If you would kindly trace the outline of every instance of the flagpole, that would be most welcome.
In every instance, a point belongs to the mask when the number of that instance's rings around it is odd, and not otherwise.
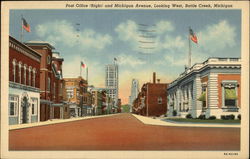
[[[189,27],[189,32],[188,36],[189,42],[189,51],[188,62],[188,66],[190,69],[191,65],[191,46],[190,35],[190,31],[191,27]]]
[[[88,84],[88,66],[86,69],[86,80]]]
[[[20,41],[23,42],[23,15],[21,15],[21,28]]]
[[[80,62],[80,76],[81,78],[82,70],[82,66]]]

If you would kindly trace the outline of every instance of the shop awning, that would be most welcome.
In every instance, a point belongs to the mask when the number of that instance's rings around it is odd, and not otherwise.
[[[229,89],[231,88],[225,88],[225,99],[229,100],[233,100],[237,99],[236,90],[233,88]]]
[[[62,103],[55,103],[51,105],[55,107],[57,107],[55,106],[62,107],[65,105]]]
[[[206,101],[206,92],[203,92],[199,98],[197,99],[200,101]]]
[[[48,100],[40,99],[40,103],[43,104],[52,104],[52,102]]]

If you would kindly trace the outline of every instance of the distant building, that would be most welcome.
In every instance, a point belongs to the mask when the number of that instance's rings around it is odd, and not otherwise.
[[[188,114],[191,114],[193,118],[199,117],[201,115],[205,115],[206,119],[211,116],[216,116],[216,118],[221,118],[221,115],[230,115],[232,114],[236,116],[240,114],[241,100],[241,61],[239,58],[210,58],[202,63],[198,63],[194,65],[181,74],[180,74],[178,78],[169,84],[168,89],[168,116],[178,115],[179,116],[184,117]]]
[[[148,83],[143,84],[141,91],[138,95],[138,97],[134,100],[133,105],[133,113],[134,113],[146,116],[158,116],[165,115],[167,110],[167,89],[168,83],[160,83],[160,79],[157,80],[158,82],[156,83],[156,74],[154,71],[153,76],[153,83],[148,82]]]
[[[70,114],[71,117],[76,117],[83,116],[83,112],[84,106],[87,106],[87,98],[88,94],[87,89],[87,81],[80,76],[81,77],[75,78],[63,78],[65,87],[64,90],[64,99],[69,102]]]
[[[118,99],[119,89],[118,85],[119,86],[118,70],[118,66],[115,62],[114,64],[110,64],[106,65],[106,69],[105,73],[106,71],[105,80],[105,86],[107,90],[107,95],[113,99],[114,102],[115,100],[115,105],[117,105]]]
[[[139,81],[136,79],[132,79],[131,88],[131,96],[130,94],[129,98],[130,112],[132,112],[132,106],[134,101],[137,97],[139,92]]]
[[[92,96],[92,100],[93,114],[95,115],[99,115],[110,114],[114,112],[115,108],[113,99],[107,95],[107,89],[105,88],[89,87],[89,92],[91,92]]]
[[[40,54],[21,42],[10,36],[9,37],[9,104],[8,108],[9,112],[9,125],[20,124],[38,122],[40,121],[40,89],[39,91],[40,85],[40,70],[41,54]]]

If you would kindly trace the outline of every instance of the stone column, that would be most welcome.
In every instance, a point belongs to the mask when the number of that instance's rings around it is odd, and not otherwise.
[[[192,88],[193,90],[192,85],[191,83],[188,87],[188,95],[189,93],[188,102],[188,107],[189,111],[188,111],[189,113],[192,108],[192,99],[191,90]]]
[[[220,118],[221,110],[218,109],[218,74],[214,73],[210,73],[208,77],[209,79],[208,78],[207,93],[207,106],[208,108],[206,112],[206,116],[208,119],[208,117],[213,115],[217,117],[218,118]]]
[[[202,102],[197,100],[201,94],[202,90],[201,83],[200,75],[198,74],[197,74],[194,80],[193,87],[193,93],[194,97],[193,95],[192,110],[192,117],[197,117],[201,114],[202,108]]]

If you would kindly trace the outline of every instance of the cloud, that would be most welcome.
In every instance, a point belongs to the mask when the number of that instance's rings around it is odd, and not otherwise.
[[[236,36],[235,27],[231,26],[226,20],[223,20],[219,22],[219,23],[207,26],[206,29],[199,32],[198,31],[197,37],[198,35],[198,42],[202,49],[209,52],[210,53],[212,53],[220,51],[226,48],[231,48],[236,45],[235,40]]]
[[[118,61],[120,65],[126,65],[134,67],[135,66],[145,64],[146,62],[138,58],[137,58],[134,56],[129,55],[125,54],[121,54],[117,56]]]
[[[173,66],[185,66],[183,65],[187,64],[187,58],[179,58],[181,57],[177,58],[176,58],[172,55],[167,54],[167,55],[164,56],[164,58],[168,63],[169,64]]]
[[[158,65],[163,65],[178,66],[183,67],[188,64],[188,56],[187,52],[186,54],[175,52],[177,53],[171,53],[165,54],[164,59],[165,60],[162,60],[158,61]],[[192,57],[191,59],[192,65],[196,63],[200,63],[207,59],[208,57],[208,55],[203,53],[192,52]]]
[[[115,28],[115,32],[118,34],[118,38],[131,46],[134,51],[136,51],[144,53],[155,53],[160,50],[164,48],[165,44],[170,44],[169,41],[171,41],[171,45],[175,44],[173,43],[178,41],[177,46],[179,43],[181,47],[181,39],[182,38],[178,37],[172,41],[173,39],[166,38],[167,41],[163,42],[160,38],[168,33],[174,31],[175,29],[172,23],[169,21],[164,20],[160,21],[153,26],[148,26],[150,27],[144,26],[140,26],[135,22],[131,20],[127,20],[126,22],[121,23]],[[139,30],[155,30],[155,32],[150,33],[146,33]],[[155,38],[145,38],[141,36],[155,36]],[[154,48],[149,50],[145,48]],[[148,42],[152,42],[153,43],[148,43]],[[168,46],[166,47],[170,47],[172,46]]]
[[[163,49],[176,50],[183,50],[187,42],[180,36],[175,36],[177,37],[171,36],[167,36],[167,34],[164,40],[161,45]]]
[[[170,21],[166,21],[162,20],[163,21],[158,22],[155,26],[156,33],[161,34],[165,32],[171,32],[175,30],[174,26],[173,25]]]
[[[88,68],[88,76],[89,84],[98,87],[104,87],[105,77],[105,66],[97,62],[94,62],[85,57],[82,57],[78,55],[76,55],[71,59],[65,60],[63,64],[63,74],[64,78],[75,77],[81,76],[80,75],[80,61],[84,61]],[[85,68],[83,69],[82,70],[82,74],[81,74],[84,79],[86,78],[86,68]]]
[[[137,22],[135,22],[131,20],[127,20],[126,22],[121,23],[115,28],[115,32],[118,34],[118,38],[123,41],[126,42],[128,42],[131,46],[132,44],[133,49],[137,49],[139,44],[139,42],[138,42],[140,39],[138,33],[138,27],[136,23]]]
[[[112,38],[110,35],[106,34],[102,34],[98,33],[91,29],[87,29],[80,31],[76,31],[73,25],[67,21],[65,20],[58,20],[51,22],[47,22],[43,24],[36,26],[36,34],[40,37],[54,45],[60,43],[69,47],[79,47],[79,48],[84,50],[89,49],[95,49],[100,50],[104,48],[112,43]]]

